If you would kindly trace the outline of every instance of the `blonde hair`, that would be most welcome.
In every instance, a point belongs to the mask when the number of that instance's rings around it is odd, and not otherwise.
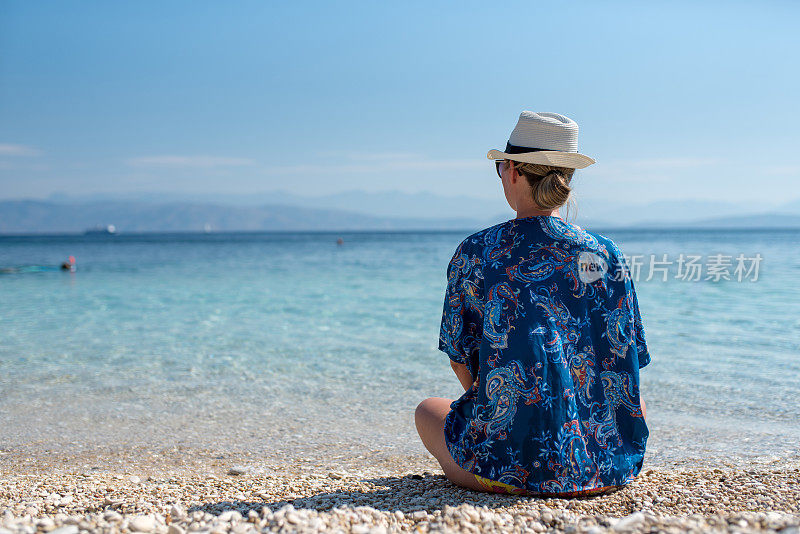
[[[562,167],[512,161],[517,173],[525,177],[530,186],[534,203],[543,210],[555,209],[564,205],[573,200],[570,195],[572,190],[571,183],[575,169]]]

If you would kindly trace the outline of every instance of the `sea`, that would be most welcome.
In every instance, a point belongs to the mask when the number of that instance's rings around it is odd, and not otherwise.
[[[437,349],[448,261],[460,241],[475,230],[441,231],[120,234],[112,235],[0,236],[0,451],[79,451],[96,447],[179,446],[254,453],[268,450],[286,455],[365,453],[416,456],[427,454],[416,436],[413,411],[426,397],[458,398],[463,392],[444,354]],[[684,229],[626,230],[588,228],[613,239],[629,259],[652,362],[639,373],[649,429],[646,462],[658,464],[736,459],[744,462],[798,456],[800,428],[800,233],[797,229],[737,230]],[[56,268],[70,255],[75,257],[74,273]]]

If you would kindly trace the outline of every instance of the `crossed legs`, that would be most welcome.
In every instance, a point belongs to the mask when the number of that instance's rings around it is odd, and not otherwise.
[[[450,410],[451,399],[436,397],[423,400],[417,407],[415,413],[416,428],[425,447],[438,461],[446,477],[452,482],[457,485],[478,491],[487,491],[478,481],[473,474],[467,471],[457,464],[448,451],[444,438],[444,420]]]
[[[436,397],[423,400],[417,407],[415,413],[415,424],[420,437],[425,447],[438,461],[446,477],[455,484],[466,488],[478,491],[491,491],[479,483],[473,474],[467,471],[457,464],[448,451],[444,438],[444,421],[450,410],[451,399]],[[643,414],[647,413],[643,398],[641,401]]]

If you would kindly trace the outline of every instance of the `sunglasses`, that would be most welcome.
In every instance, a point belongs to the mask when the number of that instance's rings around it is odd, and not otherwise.
[[[498,176],[502,179],[501,169],[501,165],[507,160],[495,160],[496,168]]]

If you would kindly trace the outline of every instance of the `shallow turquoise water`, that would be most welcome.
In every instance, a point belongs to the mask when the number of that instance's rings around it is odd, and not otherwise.
[[[144,235],[32,237],[0,237],[0,266],[56,265],[70,254],[76,256],[78,271],[0,274],[0,448],[176,443],[253,451],[279,446],[290,452],[318,445],[373,448],[405,454],[422,453],[413,425],[413,408],[427,396],[457,397],[462,392],[444,354],[436,350],[447,263],[465,232]],[[646,281],[646,265],[636,285],[652,363],[642,371],[642,393],[647,402],[650,461],[692,457],[796,454],[800,435],[800,233],[793,231],[599,231],[615,240],[626,254],[663,255],[675,261],[679,254],[762,254],[757,281],[672,279]]]

